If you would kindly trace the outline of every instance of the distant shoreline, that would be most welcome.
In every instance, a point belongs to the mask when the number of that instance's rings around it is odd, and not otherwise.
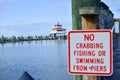
[[[55,37],[51,36],[29,36],[23,37],[25,36],[20,36],[16,37],[16,36],[9,37],[1,36],[0,39],[0,44],[10,43],[14,43],[26,41],[33,41],[46,40],[58,40],[56,39],[66,40],[67,39],[67,35],[63,35],[65,36],[59,36]]]

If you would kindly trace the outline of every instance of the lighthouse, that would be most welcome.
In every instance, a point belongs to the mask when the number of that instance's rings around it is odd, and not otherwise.
[[[59,23],[55,24],[57,25],[53,25],[55,26],[51,28],[50,36],[52,36],[54,38],[58,38],[65,35],[66,31],[66,29],[62,27],[63,26]]]

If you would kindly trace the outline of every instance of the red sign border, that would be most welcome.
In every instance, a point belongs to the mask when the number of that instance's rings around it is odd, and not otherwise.
[[[79,75],[77,74],[82,75],[93,75],[106,76],[111,76],[113,72],[113,53],[112,55],[113,51],[113,46],[112,42],[113,44],[112,37],[112,32],[109,30],[71,30],[73,31],[69,31],[68,34],[68,71],[70,74]],[[98,33],[102,32],[100,33],[106,32],[110,34],[110,72],[108,73],[104,73],[90,72],[73,72],[69,69],[71,69],[70,64],[70,60],[71,62],[70,57],[70,34],[73,33],[86,33],[87,31],[88,33],[91,32],[92,34],[92,32],[96,33],[94,32]]]

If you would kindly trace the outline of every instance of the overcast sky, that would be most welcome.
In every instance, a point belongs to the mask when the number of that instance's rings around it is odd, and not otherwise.
[[[64,27],[68,30],[70,30],[72,26],[71,7],[71,0],[37,0],[0,0],[0,36],[3,35],[7,36],[16,35],[38,35],[49,34],[51,27],[52,27],[58,22],[60,22],[63,26]],[[102,0],[109,6],[110,10],[114,13],[115,18],[118,17],[120,17],[120,0]]]

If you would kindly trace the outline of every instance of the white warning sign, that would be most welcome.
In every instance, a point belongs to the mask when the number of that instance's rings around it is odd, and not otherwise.
[[[109,30],[77,30],[75,31],[70,31],[68,34],[68,67],[69,73],[73,74],[90,75],[95,75],[106,76],[110,76],[112,73],[113,64],[112,66],[113,61],[111,60],[113,60],[112,55],[112,32]]]

